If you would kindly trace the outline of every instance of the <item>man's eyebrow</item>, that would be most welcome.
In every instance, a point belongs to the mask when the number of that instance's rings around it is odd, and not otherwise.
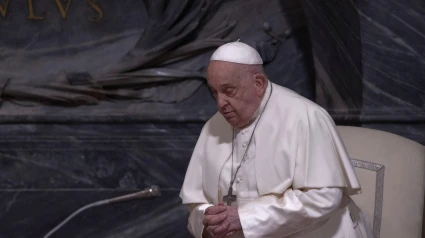
[[[224,84],[219,86],[221,87],[220,88],[230,87],[234,87],[230,84]]]
[[[226,84],[228,83],[221,85],[217,88],[234,87],[230,84]],[[209,83],[208,86],[211,90],[215,90]]]

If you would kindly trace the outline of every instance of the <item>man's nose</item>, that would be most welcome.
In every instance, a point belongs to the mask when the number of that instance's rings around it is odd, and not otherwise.
[[[223,95],[218,94],[217,97],[217,104],[219,108],[222,108],[227,105],[227,101]]]

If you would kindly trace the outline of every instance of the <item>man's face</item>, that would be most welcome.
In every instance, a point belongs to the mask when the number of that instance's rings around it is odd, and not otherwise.
[[[213,61],[209,63],[208,72],[208,83],[217,102],[218,110],[231,125],[240,128],[247,125],[261,101],[261,96],[258,91],[258,83],[257,85],[255,75],[251,71],[247,70],[247,66],[227,62]]]

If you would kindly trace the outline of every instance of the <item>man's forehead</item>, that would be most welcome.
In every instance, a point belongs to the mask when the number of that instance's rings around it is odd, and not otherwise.
[[[207,78],[207,82],[209,87],[212,88],[217,88],[234,84],[234,83],[231,77],[220,76],[214,75],[209,75]]]
[[[220,87],[229,86],[235,85],[239,79],[239,77],[237,74],[227,71],[222,71],[218,70],[218,71],[208,73],[207,77],[207,81],[208,85],[212,88],[216,88]]]
[[[219,61],[210,61],[210,63],[208,65],[208,71],[218,71],[222,70],[231,69],[233,65],[233,64],[229,62]]]
[[[234,87],[235,85],[231,83],[223,83],[217,82],[219,83],[210,83],[208,80],[208,86],[212,89],[221,88],[230,87]]]

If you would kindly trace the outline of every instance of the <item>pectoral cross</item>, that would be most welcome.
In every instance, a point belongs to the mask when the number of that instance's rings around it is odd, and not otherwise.
[[[225,201],[227,206],[231,206],[232,202],[235,202],[237,200],[237,196],[232,194],[232,186],[230,186],[228,192],[228,194],[227,195],[223,197],[223,201]]]

